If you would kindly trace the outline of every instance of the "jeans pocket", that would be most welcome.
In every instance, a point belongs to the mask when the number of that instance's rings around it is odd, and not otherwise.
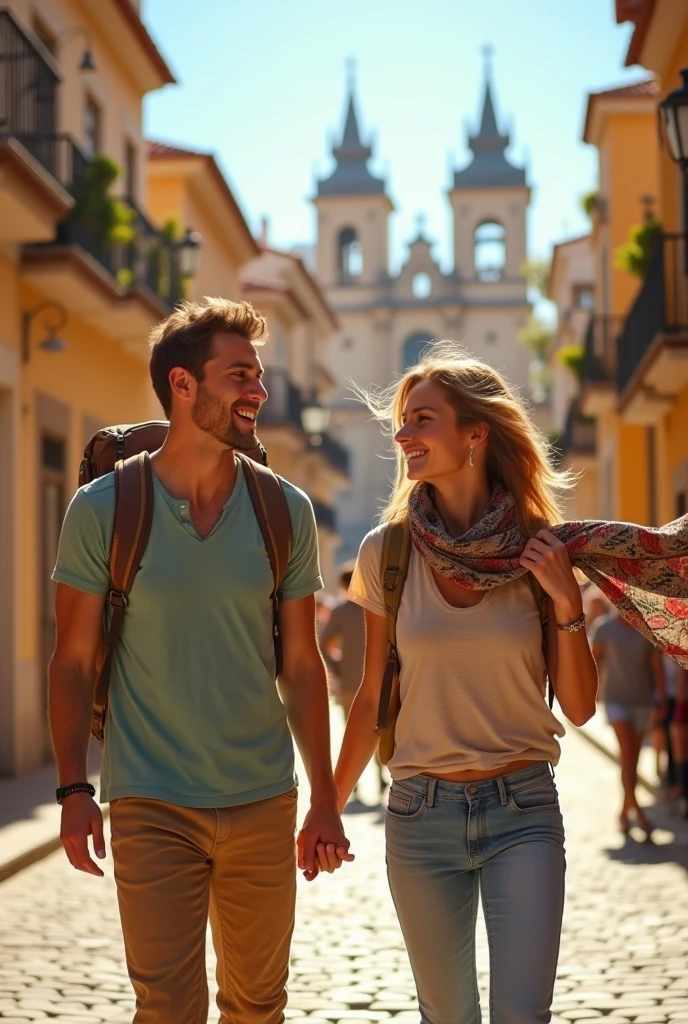
[[[393,784],[389,795],[387,813],[390,818],[407,821],[414,821],[421,817],[427,808],[427,797],[413,791],[400,788]]]
[[[541,782],[529,787],[510,792],[508,798],[508,806],[515,813],[521,815],[550,810],[559,810],[558,794],[554,782],[551,778],[548,782]]]

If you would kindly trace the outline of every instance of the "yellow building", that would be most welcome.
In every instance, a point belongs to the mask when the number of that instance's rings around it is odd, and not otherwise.
[[[684,171],[671,161],[666,142],[659,142],[656,133],[652,142],[659,163],[658,215],[664,232],[643,283],[628,314],[619,341],[618,379],[620,412],[625,422],[645,428],[655,438],[650,494],[658,522],[667,522],[687,512],[688,498],[688,191]],[[688,68],[688,5],[670,0],[616,0],[617,22],[633,21],[634,30],[625,64],[640,64],[655,76],[658,86],[657,102],[661,104],[668,94],[681,86],[681,70]],[[642,159],[642,153],[635,151],[634,159]]]
[[[658,521],[658,510],[652,485],[655,471],[656,439],[654,430],[647,422],[632,422],[622,415],[619,390],[623,361],[619,340],[628,314],[642,286],[642,279],[617,265],[617,249],[628,241],[630,230],[658,209],[658,159],[656,141],[656,108],[658,89],[653,79],[634,84],[589,94],[583,140],[596,148],[598,155],[598,189],[590,199],[591,233],[586,243],[591,257],[590,276],[593,293],[586,298],[589,313],[583,339],[584,355],[580,393],[572,397],[568,424],[580,434],[594,430],[594,452],[585,452],[586,466],[582,468],[571,431],[564,435],[565,456],[575,469],[586,469],[578,487],[586,517],[601,517],[649,524]],[[560,264],[565,264],[566,247],[561,247]],[[560,331],[565,312],[559,304]],[[588,447],[593,439],[587,435]]]
[[[145,94],[174,81],[131,0],[102,0],[87,4],[73,0],[12,0],[0,13],[0,69],[3,87],[0,125],[0,774],[17,774],[38,765],[50,754],[46,721],[46,665],[54,638],[52,570],[63,512],[77,484],[79,460],[86,440],[102,424],[145,418],[151,405],[147,371],[147,336],[152,326],[169,312],[179,293],[179,251],[155,230],[145,215],[141,106]],[[114,208],[102,183],[112,171],[101,155],[112,159],[122,171],[113,187],[123,204]]]
[[[336,589],[335,558],[339,540],[334,509],[335,493],[349,484],[347,451],[325,428],[328,402],[334,383],[324,367],[324,349],[338,326],[334,314],[317,282],[298,257],[259,245],[250,233],[235,200],[212,155],[151,142],[148,147],[147,172],[149,211],[158,225],[173,222],[191,224],[204,238],[198,268],[188,294],[197,300],[206,295],[244,296],[268,318],[270,339],[260,354],[266,368],[265,381],[270,397],[261,414],[258,433],[267,450],[272,469],[307,491],[313,502],[319,531],[321,562],[326,587]],[[321,421],[318,432],[304,430],[304,408]]]

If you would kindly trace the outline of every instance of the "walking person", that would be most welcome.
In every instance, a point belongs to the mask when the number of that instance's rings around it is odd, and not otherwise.
[[[637,773],[639,756],[644,741],[654,722],[662,722],[666,717],[666,700],[662,654],[612,609],[610,613],[597,621],[591,631],[590,638],[593,654],[600,670],[601,692],[609,724],[613,727],[619,747],[623,801],[619,819],[619,829],[627,834],[634,819],[649,841],[653,826],[637,799]]]
[[[128,970],[136,995],[135,1024],[202,1024],[209,1013],[204,940],[209,915],[216,953],[220,1021],[235,1024],[276,1024],[284,1019],[290,941],[294,922],[296,797],[292,734],[302,755],[311,788],[311,805],[301,835],[301,861],[308,878],[316,877],[316,850],[336,850],[336,862],[351,858],[337,810],[330,758],[326,675],[315,637],[314,593],[321,587],[312,505],[304,493],[282,479],[294,539],[278,611],[284,665],[276,689],[271,568],[238,453],[256,448],[256,419],[267,397],[257,347],[266,337],[266,320],[247,303],[210,299],[201,304],[184,303],[151,333],[151,383],[171,424],[164,445],[151,456],[154,492],[151,534],[125,610],[121,638],[114,651],[101,783],[101,801],[110,803],[113,858]],[[110,473],[79,489],[67,511],[55,570],[57,637],[50,669],[50,722],[59,775],[63,846],[75,869],[103,875],[87,844],[90,835],[96,858],[106,857],[101,812],[85,779],[95,665],[101,636],[114,514],[114,474]]]
[[[682,615],[688,596],[687,523],[649,534],[627,524],[561,523],[560,497],[570,481],[548,463],[546,445],[513,391],[493,368],[468,356],[450,342],[428,348],[417,365],[383,393],[362,394],[374,415],[391,426],[397,449],[397,478],[381,524],[362,541],[349,596],[365,609],[367,641],[363,679],[352,706],[335,773],[340,812],[376,747],[376,727],[393,779],[386,818],[387,874],[417,986],[422,1021],[426,1024],[478,1024],[480,1017],[475,956],[477,900],[482,899],[490,950],[490,1019],[493,1024],[542,1024],[549,1021],[564,903],[564,832],[553,775],[564,730],[545,700],[547,674],[566,717],[580,725],[594,715],[598,674],[587,640],[580,590],[572,563],[637,620],[637,629],[651,630],[624,583],[631,569],[649,615],[666,608],[661,643],[688,665],[688,642]],[[645,543],[653,545],[653,562],[642,558]],[[624,556],[639,555],[624,568]]]

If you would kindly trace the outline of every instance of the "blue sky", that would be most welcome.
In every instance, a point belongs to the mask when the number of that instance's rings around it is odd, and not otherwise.
[[[614,24],[614,0],[417,0],[349,0],[345,3],[299,0],[144,0],[143,17],[180,83],[147,97],[144,126],[148,137],[214,152],[255,232],[263,215],[270,219],[270,243],[284,247],[314,240],[314,212],[307,198],[313,194],[315,176],[331,169],[330,144],[342,128],[347,60],[356,60],[357,92],[364,136],[372,137],[375,149],[374,170],[385,175],[397,210],[391,221],[392,264],[399,265],[419,212],[427,214],[426,231],[436,242],[435,253],[447,270],[451,263],[449,206],[445,194],[451,168],[466,161],[466,125],[475,125],[483,95],[483,45],[494,46],[493,75],[498,118],[512,133],[511,156],[528,166],[533,193],[529,224],[530,255],[546,256],[554,242],[587,229],[578,197],[596,184],[596,152],[580,142],[587,92],[644,78],[643,69],[623,67],[631,26]]]

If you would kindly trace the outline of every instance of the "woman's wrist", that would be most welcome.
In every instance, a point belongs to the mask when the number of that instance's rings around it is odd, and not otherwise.
[[[577,600],[573,598],[569,600],[554,602],[554,612],[557,625],[562,626],[571,624],[578,620],[583,613],[583,608],[582,601],[579,596]]]

